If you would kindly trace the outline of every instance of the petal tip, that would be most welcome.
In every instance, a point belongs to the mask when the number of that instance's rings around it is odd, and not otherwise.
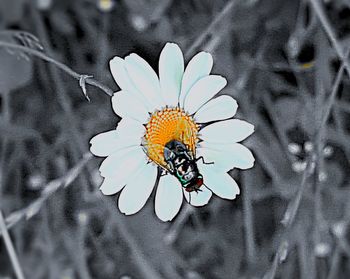
[[[222,81],[225,87],[227,84],[227,79],[225,77],[221,76],[219,76]]]
[[[164,47],[164,48],[167,47],[168,48],[169,47],[173,47],[180,48],[177,43],[173,42],[167,42]]]
[[[204,54],[202,55],[205,55],[211,58],[212,58],[212,56],[210,52],[206,51],[202,51],[200,52]]]
[[[168,222],[172,221],[173,218],[167,218],[169,217],[165,218],[158,215],[157,216],[160,220],[164,222]]]
[[[99,189],[102,193],[104,195],[108,196],[116,194],[116,193],[106,190],[108,189],[103,189],[105,188],[101,186]]]
[[[254,167],[255,163],[255,159],[256,158],[252,157],[251,162],[252,163],[248,165],[246,169],[250,169]]]
[[[211,66],[210,69],[212,66],[213,62],[213,58],[210,52],[206,51],[202,51],[200,52],[194,56],[198,58],[196,59],[202,59],[200,60],[207,59],[208,59],[208,61]]]
[[[124,61],[121,57],[117,56],[114,56],[111,60],[110,58],[109,64],[111,68],[112,64],[117,63],[123,63]]]

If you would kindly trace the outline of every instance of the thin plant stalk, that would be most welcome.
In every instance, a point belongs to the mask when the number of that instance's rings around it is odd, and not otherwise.
[[[337,39],[334,31],[332,27],[328,18],[327,17],[320,0],[309,0],[312,5],[315,12],[321,23],[335,50],[340,60],[342,61],[349,76],[350,78],[350,64],[347,59],[348,59],[348,55],[346,55],[343,49]]]
[[[25,278],[20,264],[13,244],[7,229],[6,226],[4,218],[1,209],[0,211],[0,229],[2,232],[3,237],[6,247],[7,250],[11,260],[17,279],[23,279]]]
[[[5,169],[4,165],[5,163],[5,154],[7,149],[8,141],[6,134],[4,134],[2,140],[1,145],[0,166],[0,202],[1,200],[2,194],[2,190],[4,182],[5,174],[4,175]],[[11,116],[10,109],[10,92],[2,92],[2,108],[3,112],[1,117],[5,125],[9,125]]]
[[[2,47],[10,49],[14,49],[39,58],[54,65],[74,78],[78,80],[79,80],[80,83],[85,84],[89,84],[96,87],[100,89],[106,94],[110,96],[113,96],[113,90],[107,86],[92,78],[91,76],[77,73],[66,65],[56,60],[42,52],[31,48],[15,44],[2,41],[0,41],[0,47]]]

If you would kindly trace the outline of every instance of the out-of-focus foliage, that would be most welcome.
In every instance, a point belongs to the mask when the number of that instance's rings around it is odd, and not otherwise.
[[[73,183],[66,176],[68,171],[80,161],[88,150],[91,136],[114,127],[118,120],[111,110],[110,98],[94,87],[87,87],[91,102],[86,101],[77,81],[46,62],[6,48],[0,48],[1,139],[0,173],[0,208],[14,225],[9,229],[26,278],[82,278],[151,278],[259,278],[274,270],[273,258],[281,250],[280,259],[286,257],[283,263],[276,262],[276,278],[350,278],[349,252],[350,192],[349,180],[350,156],[350,92],[349,73],[344,71],[330,114],[319,138],[320,124],[342,62],[309,1],[250,0],[244,1],[155,0],[115,1],[111,8],[104,10],[98,0],[59,1],[55,0],[20,1],[2,0],[0,4],[0,40],[25,45],[13,31],[20,30],[36,35],[43,47],[43,51],[81,74],[89,74],[117,91],[108,68],[108,60],[115,55],[122,56],[135,51],[157,68],[158,54],[166,41],[176,41],[186,53],[186,62],[196,51],[207,50],[214,55],[214,72],[227,77],[229,83],[222,93],[234,96],[240,105],[238,114],[256,125],[256,132],[246,143],[253,150],[257,160],[255,167],[247,171],[230,173],[240,182],[242,194],[234,201],[213,200],[205,207],[192,209],[184,205],[180,215],[171,223],[163,223],[154,216],[154,194],[140,213],[126,218],[116,208],[117,197],[104,197],[99,191],[98,159],[90,160]],[[340,47],[346,52],[350,41],[350,6],[347,0],[320,1]],[[300,187],[304,187],[297,215],[287,235],[282,222]],[[13,271],[4,244],[0,239],[0,278],[13,278]],[[315,158],[313,172],[302,184],[302,176],[310,158]],[[62,176],[64,184],[46,184]],[[283,239],[288,239],[288,246],[283,246]]]

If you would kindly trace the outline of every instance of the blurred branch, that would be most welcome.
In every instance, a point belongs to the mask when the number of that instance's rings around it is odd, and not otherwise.
[[[314,156],[310,156],[308,160],[307,166],[303,174],[301,183],[299,187],[298,191],[295,197],[288,205],[287,209],[281,222],[285,226],[285,230],[282,237],[276,253],[271,267],[265,274],[263,278],[266,279],[271,279],[275,277],[277,271],[278,265],[284,261],[287,255],[288,249],[288,240],[290,231],[295,218],[298,211],[305,187],[306,185],[307,179],[314,171],[315,162],[317,158],[314,153]],[[331,111],[331,109],[334,103],[336,94],[338,90],[344,70],[346,66],[346,60],[349,54],[350,49],[348,49],[344,60],[338,72],[332,87],[331,95],[325,103],[323,108],[324,114],[317,131],[315,138],[316,141],[319,141],[319,137],[322,137],[322,132],[326,125]]]
[[[339,58],[343,63],[350,78],[350,64],[347,59],[348,59],[348,57],[345,53],[343,49],[337,40],[335,33],[325,13],[320,1],[318,0],[309,0],[312,5],[314,10],[320,21],[336,52]]]
[[[247,251],[247,259],[249,266],[253,267],[256,262],[256,248],[255,241],[254,218],[253,207],[252,194],[251,187],[253,183],[252,175],[245,172],[242,174],[243,194],[243,203],[244,225],[244,229],[246,233],[245,236],[245,244]]]
[[[173,0],[162,0],[164,1],[160,1],[153,11],[151,15],[150,16],[150,23],[158,22],[167,10],[171,5],[173,2]]]
[[[334,252],[330,263],[330,267],[329,272],[327,276],[327,279],[336,279],[337,277],[338,267],[341,261],[341,256],[342,258],[341,251],[342,253],[341,248],[339,245],[337,245]]]
[[[201,34],[190,46],[186,52],[185,56],[189,57],[190,56],[195,52],[198,47],[202,44],[207,36],[214,32],[214,30],[217,25],[231,10],[236,4],[239,1],[230,0],[224,7],[214,18],[207,28],[201,32]]]
[[[43,205],[46,200],[52,196],[55,192],[61,188],[65,188],[72,184],[72,183],[77,177],[81,172],[83,168],[89,161],[92,157],[91,153],[86,153],[83,157],[79,163],[78,163],[66,173],[63,177],[53,180],[46,185],[41,193],[41,196],[36,200],[26,207],[22,209],[16,211],[10,214],[6,219],[6,228],[9,229],[11,228],[24,218],[27,220],[31,218],[39,212]],[[0,232],[0,237],[2,234]]]
[[[169,230],[166,235],[165,234],[164,240],[167,244],[171,244],[175,242],[181,229],[187,220],[187,219],[191,214],[194,210],[192,206],[191,205],[186,203],[184,208],[181,211],[179,215],[172,224]]]
[[[346,65],[346,60],[348,59],[350,51],[349,47],[346,52],[345,59],[337,73],[334,84],[332,88],[331,94],[327,102],[326,103],[325,108],[323,112],[323,116],[321,120],[320,127],[319,131],[324,128],[329,117],[331,110],[332,107],[335,101],[336,94],[340,85]],[[321,132],[318,133],[321,134]]]
[[[1,108],[2,106],[2,110],[0,122],[0,132],[2,129],[2,125],[6,128],[11,126],[10,122],[11,118],[10,97],[10,96],[9,92],[3,92],[1,101],[2,101]],[[4,185],[3,186],[5,179],[5,164],[7,148],[9,142],[8,139],[8,133],[2,133],[3,137],[0,145],[1,149],[0,160],[0,198],[1,198]]]
[[[112,96],[114,91],[112,89],[87,75],[77,73],[73,70],[64,64],[48,56],[44,53],[40,51],[24,46],[19,45],[2,41],[0,41],[0,47],[8,48],[9,49],[13,49],[24,52],[24,53],[35,56],[41,59],[54,65],[74,78],[78,80],[81,87],[84,93],[84,87],[81,85],[89,84],[98,88],[105,92],[107,95]]]
[[[299,208],[308,177],[313,173],[314,169],[315,157],[313,156],[309,158],[307,166],[302,176],[302,180],[296,195],[293,200],[289,203],[282,220],[281,221],[282,224],[288,229],[292,224],[295,218],[297,212]]]
[[[281,222],[285,227],[285,231],[283,233],[275,255],[273,261],[272,265],[268,271],[264,275],[263,279],[273,279],[276,274],[278,266],[286,259],[288,253],[289,241],[289,234],[293,223],[300,205],[304,190],[306,186],[307,178],[312,174],[313,170],[314,162],[315,158],[313,156],[309,158],[306,169],[303,173],[302,180],[296,195],[292,201],[290,201],[286,210],[283,218]]]
[[[129,232],[127,224],[124,221],[121,214],[117,214],[116,218],[112,218],[111,222],[114,223],[121,237],[125,242],[129,248],[136,265],[139,269],[142,275],[142,278],[149,279],[161,279],[162,277],[149,261],[148,258],[142,250],[137,240],[133,234]],[[104,204],[110,211],[112,215],[116,209],[115,207],[115,203],[112,198],[107,198],[106,201],[108,201]]]
[[[6,29],[8,30],[4,30],[0,31],[0,36],[8,36],[13,38],[19,42],[22,45],[33,49],[42,50],[44,49],[39,40],[36,36],[28,32],[20,30]]]
[[[69,140],[68,148],[70,149],[73,159],[74,164],[78,162],[83,154],[87,151],[86,146],[81,144],[81,133],[74,109],[73,108],[72,102],[68,95],[67,89],[57,68],[53,64],[49,64],[48,67],[49,73],[52,78],[52,81],[48,81],[47,77],[47,73],[43,66],[39,68],[42,81],[46,81],[45,85],[49,91],[52,87],[56,93],[59,103],[64,113],[65,117],[67,117],[68,122],[64,124],[65,128],[62,130],[67,131],[65,135],[73,140]],[[35,5],[30,5],[30,11],[36,32],[41,41],[47,55],[52,56],[54,55],[51,43],[49,39],[48,32],[45,26],[42,14],[35,7]],[[90,76],[83,75],[79,81],[79,84],[87,100],[90,100],[86,92],[86,79]],[[80,176],[81,185],[89,186],[88,178],[84,176]],[[87,170],[91,175],[92,171],[88,166]]]
[[[24,276],[19,262],[14,247],[7,229],[3,215],[1,209],[0,211],[0,231],[3,236],[4,241],[12,263],[13,267],[15,271],[16,277],[19,279],[24,279]]]

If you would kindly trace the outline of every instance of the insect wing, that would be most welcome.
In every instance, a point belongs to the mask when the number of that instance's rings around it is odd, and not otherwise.
[[[189,126],[187,122],[183,120],[181,120],[177,122],[176,133],[180,138],[180,142],[184,143],[186,146],[189,152],[188,152],[191,157],[191,158],[193,161],[196,155],[195,153],[196,149],[195,147],[196,145],[195,139],[196,141],[196,136],[193,131],[193,129]]]
[[[155,147],[160,148],[163,150],[166,149],[168,153],[172,153],[172,151],[166,147],[163,146],[159,144],[152,143],[148,143],[145,141],[143,141],[142,144],[142,148],[145,153],[148,157],[148,158],[152,158],[151,157],[149,153],[149,149],[150,150]],[[166,163],[161,163],[160,161],[152,160],[154,162],[160,167],[165,170],[171,173],[173,172]]]

